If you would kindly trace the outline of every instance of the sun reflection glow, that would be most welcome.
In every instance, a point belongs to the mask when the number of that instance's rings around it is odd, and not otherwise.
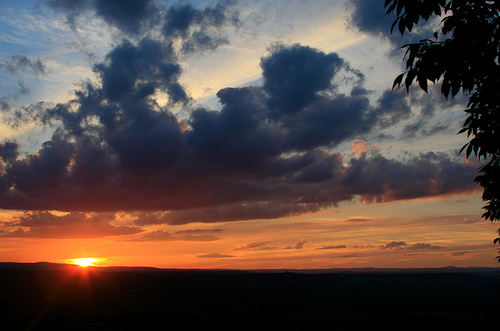
[[[75,264],[80,266],[83,267],[93,266],[93,262],[94,263],[98,261],[98,259],[92,258],[80,258],[76,259],[73,259],[73,261]]]

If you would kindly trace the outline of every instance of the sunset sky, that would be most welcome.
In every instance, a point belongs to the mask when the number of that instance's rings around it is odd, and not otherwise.
[[[479,266],[497,267],[498,248],[493,243],[499,224],[482,220],[481,190],[472,182],[481,163],[458,154],[467,137],[458,133],[465,118],[466,97],[446,100],[433,85],[428,95],[417,89],[391,89],[394,78],[404,69],[402,44],[431,36],[439,21],[420,26],[411,34],[389,34],[394,17],[384,16],[384,0],[172,1],[147,0],[0,0],[0,262],[68,262],[76,258],[96,258],[96,265],[148,266],[167,268],[292,268],[410,267]]]

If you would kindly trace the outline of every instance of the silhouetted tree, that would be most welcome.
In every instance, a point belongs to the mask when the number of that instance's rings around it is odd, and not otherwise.
[[[405,85],[407,89],[415,82],[427,93],[428,82],[441,83],[441,91],[444,96],[453,98],[461,91],[469,97],[466,111],[468,115],[459,133],[466,132],[470,140],[462,149],[468,158],[472,153],[480,159],[484,159],[487,163],[479,169],[480,174],[473,180],[484,188],[482,199],[488,203],[483,207],[485,211],[482,217],[491,221],[500,220],[500,65],[500,1],[473,0],[385,0],[386,14],[396,13],[397,17],[392,25],[391,32],[397,27],[401,35],[412,30],[421,20],[426,21],[434,17],[442,17],[440,26],[431,39],[424,39],[417,43],[403,45],[407,50],[405,57],[406,61],[406,70],[395,79],[393,87]],[[500,238],[496,238],[493,243],[500,243]],[[496,257],[500,262],[500,256]]]

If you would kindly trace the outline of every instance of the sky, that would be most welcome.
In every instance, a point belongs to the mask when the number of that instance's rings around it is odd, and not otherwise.
[[[402,45],[428,37],[439,27],[439,20],[431,20],[403,36],[389,31],[394,17],[384,15],[383,0],[283,0],[173,1],[151,0],[0,0],[0,262],[67,262],[77,258],[96,258],[96,265],[145,266],[171,268],[279,269],[467,267],[471,266],[498,267],[494,242],[498,225],[482,219],[481,189],[472,182],[482,162],[458,154],[468,137],[458,133],[465,119],[466,95],[447,100],[439,94],[439,84],[430,87],[428,95],[417,88],[392,88],[394,79],[404,68]]]

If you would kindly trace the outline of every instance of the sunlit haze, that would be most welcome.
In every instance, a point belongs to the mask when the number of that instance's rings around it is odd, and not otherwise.
[[[98,259],[90,258],[76,258],[78,259],[73,259],[74,264],[84,267],[93,266],[95,262],[98,262]]]

